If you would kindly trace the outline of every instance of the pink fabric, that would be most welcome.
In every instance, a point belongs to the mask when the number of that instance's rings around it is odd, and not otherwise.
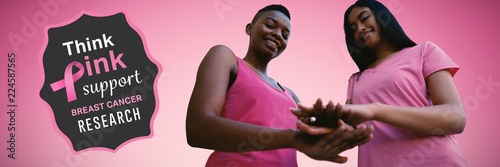
[[[238,58],[238,73],[235,82],[228,91],[225,102],[222,116],[226,118],[241,122],[275,128],[291,129],[296,127],[296,117],[289,111],[290,107],[297,107],[290,93],[285,88],[285,91],[276,89],[268,84],[250,69],[242,59]],[[222,167],[227,166],[250,167],[262,166],[269,167],[292,167],[297,166],[296,154],[296,150],[292,149],[277,149],[279,150],[261,151],[256,151],[240,153],[234,153],[214,151],[210,156],[206,164],[207,167]],[[242,142],[239,149],[244,150],[257,150],[260,144],[273,140],[272,134],[262,131],[262,135],[254,136],[248,136],[248,140]],[[256,146],[251,143],[255,141],[258,145]]]
[[[365,104],[375,102],[392,105],[401,106],[408,106],[419,107],[432,105],[426,86],[425,78],[437,71],[442,70],[449,70],[453,76],[459,68],[450,58],[450,57],[437,46],[429,41],[414,47],[404,49],[375,68],[368,69],[360,74],[353,74],[349,80],[348,93],[347,99],[351,99],[353,104]],[[371,166],[377,167],[386,166],[433,166],[437,167],[452,166],[467,166],[456,141],[452,136],[434,137],[417,133],[376,121],[369,121],[363,124],[374,125],[374,138],[369,142],[359,147],[358,158],[360,167]]]

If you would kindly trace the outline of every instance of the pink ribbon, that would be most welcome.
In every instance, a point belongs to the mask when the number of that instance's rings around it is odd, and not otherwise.
[[[82,77],[84,73],[84,66],[80,63],[76,61],[74,61],[67,65],[65,69],[64,74],[64,79],[55,82],[51,84],[50,85],[53,91],[54,92],[55,92],[65,87],[66,87],[67,100],[70,102],[76,100],[76,95],[74,87],[74,83]],[[72,74],[72,71],[73,67],[77,67],[79,70],[74,74]]]

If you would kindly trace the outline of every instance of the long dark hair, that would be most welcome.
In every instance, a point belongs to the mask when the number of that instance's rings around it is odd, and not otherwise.
[[[379,2],[375,0],[359,0],[347,9],[344,15],[344,28],[346,44],[349,52],[353,60],[359,68],[360,73],[367,69],[369,65],[376,61],[376,57],[373,51],[358,42],[354,37],[354,32],[350,28],[348,17],[354,7],[366,7],[370,8],[374,15],[377,23],[380,27],[380,31],[384,38],[394,46],[395,46],[398,51],[402,49],[407,47],[411,47],[416,45],[405,33],[394,16],[384,5]]]

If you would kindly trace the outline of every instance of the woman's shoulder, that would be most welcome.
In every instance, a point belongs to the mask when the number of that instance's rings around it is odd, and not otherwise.
[[[206,54],[202,61],[201,60],[200,68],[202,68],[205,70],[216,70],[216,71],[224,69],[230,70],[232,74],[237,72],[238,63],[238,59],[232,50],[228,47],[224,45],[214,45],[216,46],[212,46]]]
[[[421,48],[422,50],[435,49],[439,49],[439,46],[434,43],[435,42],[429,41],[424,41],[424,42],[417,44],[415,47]]]
[[[215,61],[219,63],[230,62],[236,62],[237,58],[233,51],[227,46],[225,45],[213,45],[209,50],[204,59],[214,60]]]
[[[361,71],[357,71],[357,72],[352,73],[350,77],[354,77],[358,75],[360,75]]]
[[[236,58],[235,54],[234,53],[228,46],[224,45],[213,45],[209,50],[207,54],[207,56],[211,55],[218,56],[224,56],[229,58],[233,57]]]
[[[348,80],[350,82],[354,81],[355,78],[359,77],[359,75],[363,72],[359,71],[357,72],[352,73]]]
[[[420,43],[419,43],[416,45],[415,46],[403,49],[403,51],[402,53],[410,54],[412,55],[416,53],[420,53],[418,57],[424,56],[430,54],[439,53],[443,52],[441,48],[438,45],[431,41],[425,41]]]

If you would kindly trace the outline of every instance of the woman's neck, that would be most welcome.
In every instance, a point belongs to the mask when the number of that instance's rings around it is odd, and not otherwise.
[[[384,59],[388,56],[398,51],[398,49],[394,46],[388,42],[384,41],[383,41],[375,48],[375,52],[374,52],[377,59],[377,61],[383,59]]]
[[[398,52],[397,48],[387,42],[382,42],[375,48],[374,52],[376,57],[376,61],[369,65],[369,68],[372,68],[378,66],[378,65],[394,55],[394,53]]]
[[[252,66],[259,72],[264,75],[267,76],[267,68],[269,61],[267,61],[263,59],[259,59],[259,57],[255,55],[257,54],[247,53],[245,57],[242,59]]]

